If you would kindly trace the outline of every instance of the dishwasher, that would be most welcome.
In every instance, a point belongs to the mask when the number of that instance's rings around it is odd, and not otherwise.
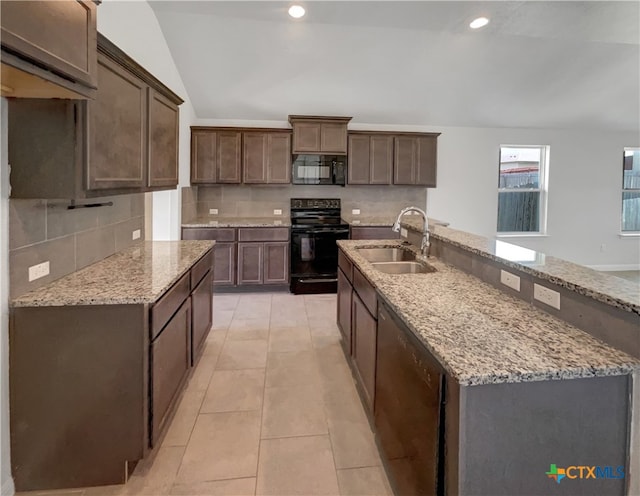
[[[378,335],[376,373],[375,408],[374,418],[378,439],[395,492],[400,495],[444,495],[444,407],[443,403],[445,374],[441,366],[418,339],[381,304],[378,311]]]

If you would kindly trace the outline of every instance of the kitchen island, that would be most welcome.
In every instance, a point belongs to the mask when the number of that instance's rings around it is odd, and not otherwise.
[[[398,241],[372,240],[368,241],[340,241],[342,282],[338,296],[338,319],[364,401],[369,408],[385,462],[398,494],[546,494],[626,494],[630,464],[632,374],[639,369],[640,361],[608,345],[568,323],[490,285],[434,256],[427,260],[434,271],[422,274],[389,274],[380,271],[362,255],[362,248],[386,246],[417,254],[417,250]],[[608,466],[608,478],[567,480],[559,486],[548,474],[553,466]],[[616,479],[617,469],[628,476]]]
[[[165,431],[183,387],[201,351],[212,322],[213,241],[165,241],[141,243],[11,301],[10,321],[10,365],[11,433],[13,475],[17,490],[37,490],[123,483],[136,465],[158,442]]]

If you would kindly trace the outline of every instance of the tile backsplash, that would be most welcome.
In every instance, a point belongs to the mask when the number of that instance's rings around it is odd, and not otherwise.
[[[109,256],[145,239],[144,224],[144,193],[92,199],[86,203],[112,202],[114,205],[89,208],[67,209],[69,201],[53,200],[31,200],[11,199],[9,203],[10,277],[10,297],[14,298]],[[50,263],[50,275],[28,282],[28,268],[46,261]],[[140,240],[132,240],[134,230],[140,230]]]
[[[341,198],[343,213],[351,214],[351,209],[358,208],[361,216],[395,216],[404,206],[415,205],[422,207],[426,206],[426,188],[406,186],[310,186],[294,185],[274,186],[219,185],[196,188],[198,193],[188,192],[187,200],[192,199],[191,203],[185,203],[185,189],[193,190],[195,188],[183,188],[183,223],[194,219],[193,205],[195,200],[195,217],[215,217],[209,215],[209,209],[218,209],[218,217],[274,217],[273,209],[282,209],[282,216],[288,217],[290,212],[290,198]]]

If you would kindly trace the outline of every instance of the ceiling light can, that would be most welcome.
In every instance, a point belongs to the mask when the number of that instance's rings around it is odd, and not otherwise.
[[[288,12],[290,16],[297,19],[303,17],[305,14],[305,10],[302,6],[298,5],[293,5],[289,8]]]
[[[485,26],[489,23],[489,19],[485,17],[479,17],[475,19],[469,24],[469,27],[473,29],[477,29],[481,28]]]

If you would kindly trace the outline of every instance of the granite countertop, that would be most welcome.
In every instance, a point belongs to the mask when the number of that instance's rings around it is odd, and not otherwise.
[[[430,232],[433,238],[443,240],[462,249],[504,264],[560,286],[577,293],[594,299],[601,302],[640,315],[640,286],[636,283],[532,250],[520,247],[499,239],[492,239],[442,226],[434,225]],[[422,229],[414,219],[403,221],[402,226],[421,233]],[[521,260],[525,254],[527,261]]]
[[[289,216],[276,217],[278,218],[270,217],[205,217],[197,218],[191,221],[182,223],[182,228],[197,228],[220,227],[226,227],[230,228],[237,227],[291,227],[291,222]]]
[[[602,376],[624,375],[640,369],[640,361],[601,342],[588,334],[553,316],[503,292],[431,256],[428,261],[437,271],[429,274],[390,275],[378,271],[358,253],[358,247],[377,246],[400,246],[400,242],[385,240],[337,241],[346,254],[377,289],[381,297],[457,381],[462,385],[469,386],[482,384],[509,383]],[[404,246],[418,254],[417,248]]]
[[[42,287],[18,297],[10,302],[12,307],[63,306],[86,305],[133,304],[153,303],[182,276],[214,245],[215,241],[146,241],[129,248]]]
[[[353,226],[372,227],[380,227],[393,226],[397,217],[397,213],[391,216],[387,215],[379,215],[375,216],[371,215],[361,215],[343,214],[342,219],[349,224]],[[411,221],[416,227],[418,229],[422,230],[422,216],[412,216]],[[448,223],[440,220],[429,218],[429,225],[448,225]]]

